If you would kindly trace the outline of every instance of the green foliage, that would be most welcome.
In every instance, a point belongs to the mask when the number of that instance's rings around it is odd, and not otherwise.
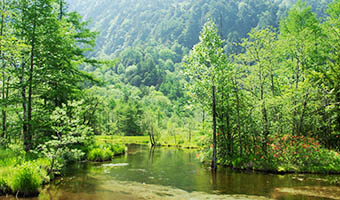
[[[109,148],[95,148],[91,150],[88,155],[88,160],[93,161],[106,161],[111,160],[114,154]]]
[[[94,147],[96,148],[91,149],[88,155],[88,160],[93,161],[99,162],[112,160],[113,156],[116,155],[120,155],[124,153],[125,153],[126,146],[122,144],[113,144],[108,142],[104,142],[99,145],[99,147]]]
[[[116,113],[117,118],[118,116],[117,122],[117,126],[119,131],[127,136],[140,135],[142,135],[140,123],[143,111],[139,102],[135,101],[131,101],[126,104],[121,103],[117,106]]]
[[[207,110],[211,110],[212,100],[211,96],[212,90],[212,86],[217,86],[224,84],[224,79],[221,73],[226,67],[226,58],[223,52],[223,42],[218,35],[218,31],[216,25],[212,21],[208,21],[203,28],[200,38],[200,42],[195,46],[188,56],[184,58],[184,66],[186,74],[190,79],[189,87],[194,100],[204,105]]]
[[[48,141],[38,146],[39,152],[44,156],[52,161],[51,165],[50,170],[55,173],[59,172],[64,166],[66,163],[83,159],[88,150],[86,149],[94,143],[92,129],[88,125],[88,121],[85,120],[86,106],[87,105],[83,105],[83,102],[71,102],[66,106],[65,104],[63,108],[58,108],[52,113],[51,118],[51,126],[54,133]]]
[[[114,154],[115,155],[120,155],[124,153],[125,153],[126,148],[125,145],[117,144],[112,144],[111,143],[110,148]]]

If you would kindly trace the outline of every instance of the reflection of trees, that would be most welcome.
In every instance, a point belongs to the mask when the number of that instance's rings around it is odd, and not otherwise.
[[[150,162],[150,159],[152,164],[154,160],[154,156],[155,146],[152,146],[149,150],[149,157],[148,155],[149,159]]]
[[[211,170],[211,180],[212,188],[213,190],[217,190],[217,172],[213,170]]]

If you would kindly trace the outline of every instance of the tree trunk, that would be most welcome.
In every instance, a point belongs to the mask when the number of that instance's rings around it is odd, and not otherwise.
[[[154,131],[152,125],[148,128],[150,128],[148,132],[151,145],[153,148],[155,146]]]
[[[264,152],[267,152],[267,147],[269,131],[268,118],[266,106],[264,98],[264,93],[263,82],[261,85],[261,92],[260,90],[261,94],[262,108],[262,113],[264,122],[263,127],[264,138],[263,147]]]
[[[29,134],[28,133],[27,114],[27,104],[26,91],[26,87],[25,72],[26,74],[25,66],[25,62],[24,53],[22,53],[21,73],[20,80],[21,91],[22,103],[23,114],[22,121],[22,131],[24,139],[24,147],[25,151],[29,151],[31,148],[31,138]],[[24,23],[25,19],[26,16],[23,16],[22,19],[22,23]],[[22,36],[24,31],[25,30],[22,30]],[[24,10],[25,8],[23,7],[22,9]]]
[[[238,88],[236,80],[235,81],[235,89],[237,104],[237,123],[238,135],[239,139],[240,151],[240,157],[242,157],[243,152],[242,145],[241,130],[240,115],[240,103],[238,91]]]
[[[336,92],[336,102],[338,102],[337,106],[336,107],[336,111],[337,117],[336,122],[337,120],[336,131],[339,131],[340,133],[340,103],[339,105],[340,101],[340,94],[339,90],[340,92],[340,87],[338,87],[338,89],[334,90],[339,92]],[[336,86],[335,88],[337,88]]]
[[[3,63],[2,64],[3,71],[2,73],[3,77],[2,94],[2,102],[3,100],[2,109],[2,132],[0,136],[3,137],[5,137],[6,133],[6,109],[5,111],[6,106],[4,105],[5,95],[5,78],[6,80],[5,73],[5,63],[4,56],[2,50],[2,46],[0,46],[0,56]],[[5,12],[5,4],[4,0],[2,2],[2,6],[1,19],[0,37],[4,36],[3,35],[4,25],[4,13],[2,12]]]
[[[7,89],[5,89],[7,80],[6,79],[5,72],[3,72],[3,78],[2,99],[3,103],[2,108],[2,137],[5,137],[6,133],[6,129],[7,129],[6,125],[7,121],[7,114],[6,109],[7,105],[4,105],[7,100],[8,94],[8,87],[7,85]],[[4,63],[3,70],[5,70],[5,65]]]
[[[59,10],[60,8],[59,15],[59,20],[62,20],[64,14],[63,7],[64,6],[63,3],[64,3],[63,0],[60,0],[59,5]]]
[[[149,139],[152,146],[154,146],[153,140],[150,132],[149,133]]]
[[[226,121],[227,119],[227,126],[228,142],[227,140],[228,152],[229,158],[233,157],[232,156],[232,147],[231,149],[232,139],[231,129],[230,122],[230,114],[231,113],[227,112]]]
[[[216,171],[217,170],[217,166],[216,149],[216,109],[215,92],[215,86],[212,86],[212,99],[213,107],[212,105],[213,119],[213,154],[211,166],[212,171]]]
[[[35,12],[33,23],[32,36],[31,49],[31,53],[30,62],[31,60],[30,66],[29,77],[28,84],[29,82],[28,99],[28,114],[27,112],[28,120],[28,126],[27,137],[24,138],[30,140],[26,142],[27,146],[25,146],[25,148],[26,152],[32,149],[32,137],[33,133],[32,118],[32,104],[33,84],[33,79],[34,67],[35,47],[35,43],[36,25],[36,1],[35,4]]]
[[[25,69],[24,57],[22,60],[22,74],[20,78],[20,83],[22,87],[21,96],[22,94],[22,99],[23,115],[23,119],[22,117],[23,123],[23,127],[24,143],[25,151],[29,151],[30,150],[30,146],[31,138],[29,134],[28,133],[27,116],[27,106],[26,91],[26,87],[24,79]]]
[[[294,105],[293,122],[293,126],[292,135],[295,135],[296,132],[297,136],[299,136],[298,123],[296,118],[297,114],[297,110],[296,105],[297,107],[297,101],[295,100],[293,104]],[[298,88],[299,79],[299,75],[300,67],[299,69],[300,63],[298,59],[296,69],[296,83],[295,81],[296,91]]]
[[[298,135],[301,135],[303,130],[303,119],[304,119],[307,106],[307,103],[309,94],[308,92],[305,96],[305,101],[303,103],[303,107],[300,119],[299,127],[298,131]]]

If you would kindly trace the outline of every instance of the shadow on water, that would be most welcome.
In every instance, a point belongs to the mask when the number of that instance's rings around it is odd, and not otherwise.
[[[172,148],[148,148],[147,146],[135,145],[129,145],[127,154],[116,158],[112,162],[106,163],[84,163],[75,165],[68,168],[66,176],[55,181],[51,184],[45,187],[38,198],[32,198],[32,200],[63,200],[80,199],[85,200],[100,199],[104,200],[115,199],[129,199],[133,200],[142,199],[268,199],[293,200],[340,199],[340,188],[330,185],[326,182],[322,181],[325,176],[319,175],[282,175],[266,174],[254,172],[242,172],[220,167],[216,173],[212,173],[207,165],[201,164],[196,158],[197,151],[193,150],[187,150]],[[13,197],[5,198],[0,196],[0,200],[16,199]]]

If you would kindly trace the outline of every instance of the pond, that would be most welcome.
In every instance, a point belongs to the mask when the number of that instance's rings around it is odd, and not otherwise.
[[[151,149],[146,146],[138,145],[129,145],[127,154],[116,158],[112,162],[106,163],[81,163],[68,168],[65,176],[44,187],[39,197],[29,199],[36,200],[43,200],[47,199],[60,200],[91,200],[95,199],[104,200],[118,199],[123,200],[162,199],[266,199],[292,200],[305,199],[305,200],[324,199],[340,199],[340,187],[333,186],[323,180],[327,175],[298,175],[294,174],[286,175],[278,175],[253,172],[236,171],[226,168],[219,168],[217,174],[212,174],[207,166],[202,164],[196,159],[197,153],[195,150],[185,150],[173,148],[159,148]],[[0,197],[0,200],[15,199],[15,197]]]

